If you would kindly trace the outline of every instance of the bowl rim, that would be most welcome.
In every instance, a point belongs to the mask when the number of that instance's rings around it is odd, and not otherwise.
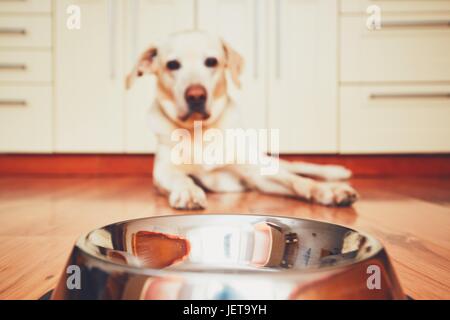
[[[125,272],[136,275],[141,275],[155,277],[174,277],[182,275],[184,277],[200,277],[204,278],[206,276],[213,277],[217,276],[222,277],[266,277],[270,275],[270,278],[276,277],[287,278],[297,278],[314,274],[320,275],[337,272],[354,267],[375,257],[385,250],[384,245],[376,238],[368,234],[343,225],[331,223],[326,221],[311,219],[300,218],[289,216],[262,214],[216,213],[198,214],[194,213],[184,214],[175,214],[171,213],[148,217],[144,217],[115,222],[92,230],[79,237],[75,244],[82,254],[87,256],[92,259],[93,264],[100,266],[102,270],[109,272]],[[189,216],[202,217],[246,217],[277,218],[317,223],[337,227],[358,233],[367,239],[372,247],[372,251],[353,263],[328,266],[319,268],[293,269],[288,269],[278,270],[270,272],[262,270],[240,270],[225,272],[221,272],[206,270],[200,270],[196,271],[190,270],[164,269],[144,268],[136,266],[123,264],[108,260],[100,255],[90,252],[87,243],[89,235],[97,230],[103,229],[115,225],[150,220],[161,218],[180,218]],[[97,247],[95,244],[90,245]]]

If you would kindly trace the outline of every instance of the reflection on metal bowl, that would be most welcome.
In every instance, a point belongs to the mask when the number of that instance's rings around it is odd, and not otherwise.
[[[271,216],[241,215],[182,215],[148,218],[118,223],[95,230],[80,238],[73,250],[67,265],[51,299],[247,299],[406,299],[385,251],[381,244],[372,237],[341,226],[315,221]]]

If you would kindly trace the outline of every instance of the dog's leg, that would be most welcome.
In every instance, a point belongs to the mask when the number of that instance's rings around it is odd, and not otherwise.
[[[247,190],[247,188],[239,176],[229,171],[223,170],[217,170],[219,171],[206,172],[195,176],[195,180],[198,180],[199,184],[209,191],[219,193],[232,193],[243,192]]]
[[[321,182],[295,175],[281,166],[277,174],[262,176],[258,166],[241,166],[237,165],[232,168],[237,173],[239,173],[244,180],[250,185],[261,192],[280,195],[292,196],[316,203],[329,206],[349,206],[357,200],[358,196],[357,192],[349,185],[344,183]]]
[[[193,179],[173,165],[162,165],[158,163],[155,163],[154,172],[154,182],[158,189],[169,196],[169,202],[170,206],[176,209],[194,210],[206,208],[207,201],[206,195],[203,189],[194,183]]]
[[[280,166],[291,172],[295,174],[316,178],[328,181],[333,181],[346,180],[350,178],[352,174],[350,170],[349,170],[344,167],[336,165],[320,165],[302,162],[292,162],[280,160]]]

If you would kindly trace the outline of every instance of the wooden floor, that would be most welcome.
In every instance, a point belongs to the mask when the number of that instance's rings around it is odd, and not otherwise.
[[[169,209],[165,198],[156,194],[150,178],[0,178],[0,299],[37,299],[55,286],[73,244],[79,235],[97,227],[123,220],[165,214],[184,214]],[[371,233],[384,243],[391,257],[403,287],[407,294],[416,299],[450,299],[450,179],[359,179],[352,182],[362,195],[362,199],[352,208],[328,208],[304,203],[291,199],[261,195],[254,193],[219,195],[209,195],[209,209],[203,213],[264,213],[314,219],[341,224]]]

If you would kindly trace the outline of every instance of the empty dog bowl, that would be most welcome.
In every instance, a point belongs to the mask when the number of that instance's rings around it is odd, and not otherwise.
[[[182,215],[148,218],[118,223],[95,230],[80,238],[74,247],[67,265],[53,294],[52,299],[264,299],[406,299],[404,295],[387,255],[381,244],[372,237],[341,226],[321,222],[283,217],[247,215]]]

